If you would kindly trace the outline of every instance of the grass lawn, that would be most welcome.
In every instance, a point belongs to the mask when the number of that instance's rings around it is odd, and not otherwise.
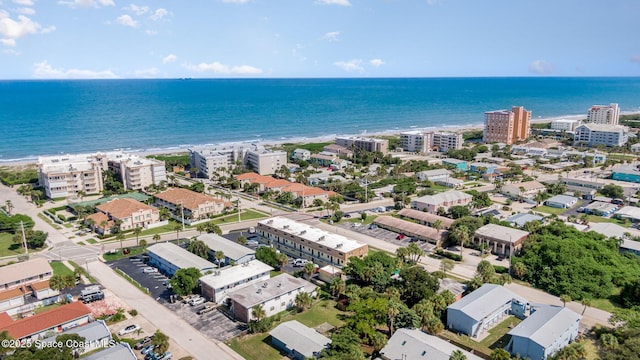
[[[521,322],[521,320],[510,315],[508,318],[496,326],[489,330],[489,334],[482,341],[478,342],[465,335],[459,335],[447,330],[443,331],[442,336],[454,342],[475,350],[476,352],[480,352],[489,356],[494,348],[507,346],[510,336],[506,334],[514,327]]]
[[[17,255],[23,254],[24,252],[22,248],[19,244],[14,243],[12,239],[14,235],[10,233],[6,233],[2,232],[4,233],[0,233],[0,257],[8,256]]]
[[[270,273],[270,277],[272,278],[281,274],[282,274],[282,271],[272,270]]]
[[[86,245],[86,243],[82,241],[77,242],[78,245]]]
[[[91,238],[87,239],[86,242],[90,244],[94,244],[98,243],[95,239]]]
[[[615,218],[608,218],[600,216],[594,215],[588,215],[588,221],[590,222],[594,222],[598,223],[603,222],[608,222],[613,223],[626,228],[630,226],[631,224],[629,221],[625,222]]]
[[[352,215],[352,218],[347,218],[349,219],[342,218],[343,223],[344,221],[352,223],[359,223],[363,225],[368,225],[372,223],[378,217],[375,215],[368,215],[364,221],[362,221],[361,217],[358,215]]]
[[[251,220],[255,219],[259,219],[269,217],[269,215],[250,209],[245,210],[241,211],[240,216],[241,221]],[[218,225],[229,223],[233,223],[238,221],[238,213],[226,216],[213,219],[212,222]]]
[[[69,275],[73,275],[73,271],[67,267],[64,263],[57,261],[51,261],[50,264],[53,270],[54,275],[59,275],[64,276]]]
[[[142,253],[146,251],[146,249],[141,247],[129,247],[129,254],[122,254],[122,253],[118,248],[116,253],[107,253],[103,254],[103,257],[107,262],[129,257],[142,254]]]
[[[167,225],[162,226],[155,228],[144,230],[141,232],[140,237],[171,232],[175,232],[175,226],[181,224],[175,220],[169,219]],[[131,232],[127,234],[127,239],[135,238],[135,235]],[[115,236],[108,238],[111,239],[115,239]]]
[[[567,211],[569,209],[560,208],[556,208],[543,205],[539,206],[532,209],[534,211],[539,211],[544,213],[551,214],[559,215]]]
[[[36,314],[51,310],[52,310],[59,307],[64,304],[62,302],[58,302],[50,305],[45,306],[41,306],[37,307],[33,310]]]
[[[286,357],[270,345],[270,338],[267,332],[260,334],[256,334],[235,338],[227,342],[230,347],[246,359],[253,359],[280,360]],[[335,308],[335,301],[331,300],[323,300],[314,304],[312,308],[302,313],[294,314],[289,314],[282,317],[282,322],[292,320],[296,320],[310,327],[315,327],[325,322],[329,323],[337,327],[342,325],[344,322],[337,317],[341,312]]]

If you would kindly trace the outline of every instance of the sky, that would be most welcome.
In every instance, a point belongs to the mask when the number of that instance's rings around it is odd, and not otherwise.
[[[640,0],[238,0],[0,0],[0,79],[175,78],[298,78],[321,77],[476,77],[499,76],[640,76]]]

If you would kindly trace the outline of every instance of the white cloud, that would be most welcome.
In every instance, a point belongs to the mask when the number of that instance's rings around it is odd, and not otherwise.
[[[531,73],[542,75],[546,75],[550,74],[554,72],[555,68],[551,63],[545,60],[535,60],[529,64],[528,70]]]
[[[317,0],[317,3],[327,5],[332,5],[347,6],[351,6],[351,4],[349,0]]]
[[[222,0],[223,3],[227,3],[242,4],[249,2],[249,0]]]
[[[134,71],[134,73],[135,77],[140,78],[157,78],[160,72],[157,68],[153,68],[138,70]]]
[[[334,65],[348,72],[364,72],[364,69],[362,65],[362,60],[356,59],[355,59],[348,61],[344,61],[334,62]]]
[[[634,56],[633,56],[629,59],[633,62],[640,63],[640,55],[636,55]]]
[[[33,6],[34,4],[32,0],[13,0],[13,3],[24,6]]]
[[[151,19],[155,21],[162,19],[164,17],[170,13],[165,9],[163,8],[158,8],[154,13],[154,14],[150,16]]]
[[[39,33],[46,34],[50,33],[56,30],[56,27],[54,26],[50,26],[46,28],[43,28]]]
[[[16,44],[15,39],[0,39],[0,43],[3,45],[11,47],[15,47]]]
[[[65,5],[74,8],[82,7],[86,8],[91,7],[98,8],[108,6],[115,6],[114,0],[62,0],[57,2],[58,4]]]
[[[8,13],[5,11],[0,11],[0,38],[7,39],[17,39],[26,35],[38,33],[41,25],[27,17],[23,15],[19,15],[17,21],[10,18]]]
[[[24,8],[17,8],[15,11],[18,13],[26,15],[32,15],[36,13],[36,11],[32,8],[26,7],[22,7]]]
[[[117,22],[122,25],[125,26],[133,27],[137,27],[138,23],[129,15],[125,14],[117,18]]]
[[[201,72],[211,72],[219,74],[261,74],[264,70],[251,66],[247,65],[231,66],[216,62],[210,63],[201,63],[197,65],[185,64],[182,66],[192,71]]]
[[[40,63],[35,63],[34,65],[33,78],[60,79],[109,79],[120,78],[110,70],[98,71],[75,69],[54,68],[45,60]]]
[[[128,6],[123,8],[123,9],[134,13],[139,16],[140,15],[142,15],[148,12],[149,11],[149,7],[147,6],[139,6],[133,3]]]
[[[340,34],[340,32],[338,31],[331,31],[333,32],[328,32],[323,35],[323,38],[328,41],[332,42],[337,41],[339,41],[338,37]]]
[[[385,62],[381,59],[371,59],[369,62],[369,64],[375,67],[379,67],[385,64]]]
[[[162,59],[162,63],[165,64],[169,63],[174,62],[177,60],[177,56],[173,54],[169,54]]]
[[[157,35],[157,31],[147,29],[146,31],[145,29],[145,33],[150,36]]]

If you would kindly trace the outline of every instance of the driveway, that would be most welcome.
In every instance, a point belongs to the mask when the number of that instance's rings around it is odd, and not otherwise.
[[[112,291],[132,308],[137,309],[140,314],[156,327],[190,352],[195,359],[237,360],[244,359],[223,343],[208,339],[176,314],[139,290],[117,274],[107,265],[97,260],[89,264],[91,275],[99,279],[101,284]]]

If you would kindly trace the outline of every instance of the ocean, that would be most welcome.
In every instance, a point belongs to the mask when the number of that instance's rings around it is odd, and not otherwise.
[[[482,124],[485,111],[521,106],[532,111],[532,119],[585,114],[592,104],[619,103],[622,111],[640,111],[640,78],[527,78],[393,78],[357,79],[208,79],[0,81],[0,161],[30,160],[42,155],[104,151],[119,149],[138,151],[179,150],[194,145],[234,142],[295,141],[335,135],[360,135],[396,130],[453,127]]]

